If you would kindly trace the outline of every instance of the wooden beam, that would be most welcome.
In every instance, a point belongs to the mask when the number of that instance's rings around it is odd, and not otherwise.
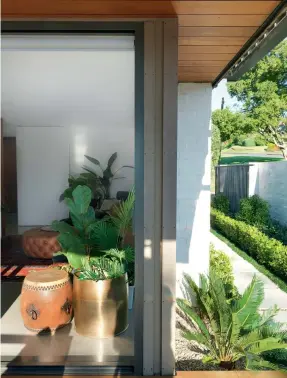
[[[240,15],[240,19],[244,15],[268,15],[280,1],[268,0],[270,1],[246,1],[243,6],[241,1],[156,1],[152,0],[146,1],[125,0],[121,1],[99,0],[90,0],[72,1],[68,2],[65,0],[2,0],[2,17],[15,16],[15,17],[26,16],[70,16],[79,15],[88,17],[95,16],[136,16],[155,16],[160,17],[176,15],[234,15]]]
[[[216,74],[208,73],[205,74],[201,73],[182,73],[178,75],[178,81],[181,82],[201,82],[210,83],[215,79],[217,75]]]
[[[219,74],[222,70],[222,68],[221,67],[213,66],[204,66],[204,64],[200,67],[190,67],[182,66],[178,68],[178,71],[179,75],[184,74],[202,73],[206,73]]]
[[[237,53],[240,48],[239,46],[179,46],[179,54],[185,53],[189,53],[204,54],[202,53],[209,54],[217,54],[222,53],[224,54],[228,53],[229,54],[233,54]]]
[[[223,61],[228,62],[233,58],[234,54],[235,53],[196,53],[192,52],[188,53],[182,52],[179,51],[179,61]]]
[[[234,37],[248,37],[252,36],[257,29],[256,27],[200,27],[194,27],[179,27],[179,37],[227,37],[225,36]]]
[[[210,27],[215,26],[213,27],[221,26],[226,27],[224,26],[235,27],[259,27],[264,21],[267,17],[267,15],[206,15],[178,15],[179,21],[179,27],[186,26],[196,26],[203,27],[205,26]],[[244,4],[241,6],[244,7]]]
[[[217,61],[209,60],[211,61],[206,60],[202,60],[194,61],[193,60],[183,61],[179,60],[181,61],[178,61],[178,67],[203,67],[201,66],[208,67],[217,67],[224,68],[229,61],[228,60],[222,61]]]
[[[279,1],[248,1],[243,4],[242,5],[242,1],[238,1],[232,0],[234,1],[172,1],[172,4],[175,10],[178,15],[189,14],[204,15],[202,14],[217,15],[249,15],[251,14],[256,15],[268,15],[279,3]],[[152,1],[153,4],[159,1]]]
[[[220,46],[218,45],[225,46],[243,46],[246,42],[249,39],[246,37],[179,37],[179,45],[182,46],[201,46],[205,45],[210,46]]]

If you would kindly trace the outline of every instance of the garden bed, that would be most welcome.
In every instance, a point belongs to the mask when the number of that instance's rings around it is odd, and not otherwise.
[[[237,246],[254,258],[258,263],[263,265],[284,281],[287,282],[287,247],[283,245],[280,241],[270,238],[255,227],[247,224],[245,222],[239,221],[228,216],[217,210],[212,208],[211,211],[211,226],[220,233]]]

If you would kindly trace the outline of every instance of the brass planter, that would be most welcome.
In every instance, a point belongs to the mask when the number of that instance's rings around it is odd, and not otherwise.
[[[128,328],[128,288],[126,275],[113,279],[100,281],[84,280],[80,280],[74,275],[73,289],[74,315],[76,332],[81,335],[90,337],[105,338],[116,336],[124,331]]]

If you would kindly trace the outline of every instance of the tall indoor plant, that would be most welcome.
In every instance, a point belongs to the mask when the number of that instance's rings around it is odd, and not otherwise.
[[[77,176],[70,176],[68,180],[69,186],[60,196],[60,201],[67,197],[72,199],[72,193],[75,188],[79,185],[83,185],[87,186],[91,189],[94,203],[96,208],[100,208],[100,207],[105,199],[110,199],[111,197],[110,190],[112,181],[118,179],[122,179],[125,177],[115,176],[119,171],[124,168],[135,168],[130,165],[125,165],[113,172],[112,167],[117,158],[117,151],[110,156],[106,168],[103,168],[99,160],[93,157],[86,155],[84,157],[92,163],[93,163],[96,169],[91,168],[85,165],[86,166],[81,167],[87,172],[81,173]]]
[[[64,199],[70,211],[73,226],[63,222],[53,222],[52,228],[60,233],[58,240],[62,248],[57,254],[64,254],[72,268],[74,277],[73,287],[75,323],[77,332],[85,336],[104,337],[114,336],[127,328],[128,301],[127,296],[127,282],[128,266],[134,259],[134,250],[123,242],[126,233],[131,227],[134,203],[134,192],[131,192],[128,198],[112,216],[108,216],[101,220],[96,219],[94,210],[90,205],[92,196],[91,191],[88,187],[79,185],[72,191],[72,198]]]

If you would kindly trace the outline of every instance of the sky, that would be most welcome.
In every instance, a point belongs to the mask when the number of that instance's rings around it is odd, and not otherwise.
[[[220,109],[221,107],[222,98],[224,98],[225,104],[224,102],[224,107],[230,107],[230,108],[235,110],[236,103],[237,103],[236,99],[232,99],[229,95],[227,89],[227,80],[223,79],[218,85],[217,87],[213,89],[212,94],[212,111],[217,110],[215,109]]]

